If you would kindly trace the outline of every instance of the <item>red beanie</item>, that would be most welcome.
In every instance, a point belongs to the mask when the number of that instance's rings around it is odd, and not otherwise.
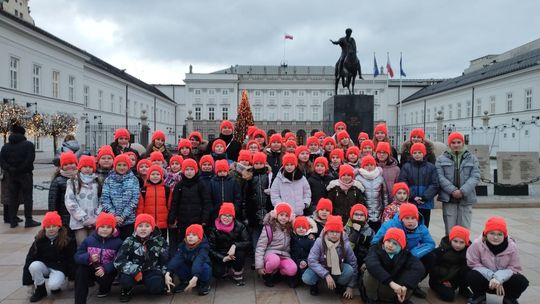
[[[212,167],[214,167],[214,159],[211,157],[212,156],[207,154],[202,156],[199,161],[199,165],[202,167],[203,164],[207,162],[211,164]]]
[[[150,160],[151,162],[158,161],[163,161],[161,162],[165,163],[165,159],[163,155],[160,151],[155,151],[150,154]]]
[[[337,156],[343,161],[344,159],[344,154],[342,149],[337,148],[333,150],[330,153],[330,159],[332,159],[332,157]]]
[[[126,155],[131,159],[132,155],[135,160],[136,163],[138,158],[137,154],[134,153],[136,152],[129,151],[122,153]]]
[[[325,224],[324,229],[326,232],[331,231],[336,231],[342,233],[343,231],[343,224],[342,217],[340,216],[329,215]]]
[[[288,203],[284,202],[280,202],[282,203],[278,203],[274,208],[276,217],[280,214],[282,213],[286,213],[288,217],[291,217],[293,212],[291,207]]]
[[[152,227],[152,231],[154,230],[155,226],[155,220],[153,216],[149,214],[143,213],[141,214],[140,214],[136,217],[134,226],[136,230],[136,228],[141,224],[144,223],[148,223]]]
[[[331,145],[336,146],[336,144],[335,140],[331,137],[326,137],[323,141],[323,147],[329,144],[333,144]]]
[[[61,227],[62,225],[62,221],[60,216],[57,211],[50,211],[46,213],[42,221],[42,228],[45,228],[51,225],[53,225]]]
[[[316,206],[316,211],[323,210],[323,209],[328,210],[331,214],[333,210],[333,204],[331,200],[326,198],[320,198]]]
[[[405,217],[410,216],[415,217],[418,221],[419,217],[418,210],[416,206],[414,204],[408,203],[402,203],[399,209],[399,219],[401,220]]]
[[[392,188],[392,197],[396,197],[395,196],[398,190],[402,189],[406,191],[408,196],[410,194],[410,190],[408,186],[405,182],[399,182],[394,184]]]
[[[217,173],[223,171],[228,172],[230,168],[227,160],[223,159],[221,160],[217,160],[215,163],[215,172]]]
[[[233,126],[232,122],[231,122],[228,120],[223,120],[220,125],[220,131],[225,127],[227,127],[234,130],[234,126]]]
[[[374,133],[381,132],[382,132],[386,135],[388,134],[388,130],[386,125],[385,123],[381,123],[377,125],[374,130]]]
[[[353,216],[355,212],[360,211],[363,213],[367,220],[368,215],[368,211],[366,207],[362,204],[356,204],[351,207],[349,216],[352,221]]]
[[[248,142],[246,146],[246,148],[248,148],[252,145],[254,144],[257,145],[257,150],[260,150],[260,146],[258,142],[255,140],[252,140],[248,141]]]
[[[262,137],[263,137],[265,142],[266,142],[267,138],[267,135],[265,131],[260,129],[257,129],[254,133],[253,131],[252,138],[256,138],[257,136]]]
[[[318,137],[313,136],[309,136],[311,137],[308,137],[306,144],[306,146],[309,146],[311,144],[316,144],[318,147],[319,143]]]
[[[324,137],[326,137],[326,134],[322,131],[319,131],[315,132],[313,136],[317,138]]]
[[[287,140],[285,143],[285,147],[288,148],[294,148],[296,151],[297,145],[297,144],[295,140]]]
[[[114,158],[113,165],[116,170],[116,166],[117,168],[118,163],[123,162],[129,167],[131,167],[131,161],[128,156],[124,154],[120,154]]]
[[[226,215],[232,215],[234,218],[235,216],[235,207],[233,203],[229,202],[223,202],[221,205],[219,212],[219,216]]]
[[[296,140],[296,135],[292,132],[287,132],[284,137],[285,142],[286,141],[291,140]]]
[[[416,136],[421,138],[424,139],[425,139],[425,133],[423,129],[421,128],[414,128],[410,133],[410,140],[411,138]]]
[[[490,232],[496,230],[501,231],[504,235],[504,237],[507,237],[508,235],[507,225],[505,219],[502,217],[497,216],[493,216],[486,221],[485,226],[483,231],[483,235],[485,235]]]
[[[119,128],[115,130],[114,136],[114,140],[116,141],[121,137],[125,137],[129,139],[130,138],[130,134],[128,130],[125,128]]]
[[[161,180],[163,181],[165,177],[164,174],[164,170],[161,166],[157,165],[154,165],[150,166],[147,172],[146,179],[148,181],[152,172],[155,171],[159,172],[161,176]]]
[[[448,137],[448,145],[450,145],[452,141],[457,139],[461,140],[462,143],[465,143],[464,139],[464,135],[462,133],[458,132],[452,132]]]
[[[114,229],[116,226],[116,220],[113,214],[102,212],[97,216],[95,225],[96,229],[96,230],[100,227],[106,225],[107,225]]]
[[[67,151],[69,152],[65,152],[61,153],[60,158],[60,167],[62,167],[69,164],[73,164],[77,165],[77,158],[75,154],[71,151]]]
[[[141,159],[137,164],[137,171],[140,175],[140,167],[144,164],[146,164],[148,168],[149,167],[152,166],[151,161],[148,159]]]
[[[151,140],[152,142],[156,140],[157,139],[161,139],[163,141],[167,140],[166,139],[166,137],[163,131],[159,130],[156,130],[152,135]]]
[[[222,145],[224,150],[226,150],[227,145],[225,141],[221,139],[217,139],[213,142],[212,147],[212,152],[216,153],[215,152],[215,149],[218,144],[221,144]]]
[[[109,145],[103,145],[105,146],[101,146],[98,150],[97,158],[98,162],[102,156],[107,155],[112,156],[110,157],[114,158],[114,153],[111,146]]]
[[[307,217],[303,216],[300,216],[295,218],[293,226],[295,230],[300,227],[302,227],[307,230],[311,229],[310,228],[310,225],[308,220]]]
[[[183,148],[189,148],[191,151],[192,147],[190,140],[186,139],[180,139],[178,143],[178,150],[182,149]]]
[[[269,140],[269,144],[276,142],[282,143],[282,137],[279,133],[275,133],[271,135]]]
[[[194,234],[198,236],[199,240],[201,240],[203,239],[203,235],[204,233],[202,225],[198,224],[192,224],[186,228],[185,236],[187,237],[190,234]]]
[[[253,137],[253,133],[258,129],[256,126],[248,126],[247,130],[247,134],[249,138],[252,138]]]
[[[266,164],[267,160],[267,155],[265,153],[261,152],[256,152],[253,156],[252,160],[254,164],[259,162],[263,164]]]
[[[337,133],[337,137],[338,141],[339,142],[344,139],[346,138],[350,138],[350,137],[347,131],[339,131],[341,132]]]
[[[361,168],[363,168],[367,166],[368,165],[372,165],[376,166],[376,160],[371,155],[367,155],[363,157],[362,156],[361,163]]]
[[[392,240],[397,241],[403,250],[406,246],[406,237],[404,231],[398,228],[392,227],[387,230],[384,236],[383,241],[384,242],[388,240]]]
[[[338,128],[339,126],[340,128],[340,126],[344,128],[345,131],[347,128],[346,124],[344,122],[340,121],[339,121],[335,123],[334,127],[334,131],[336,132]]]
[[[426,149],[424,144],[422,143],[415,143],[411,146],[410,151],[411,156],[414,153],[412,152],[418,151],[422,152],[422,153],[425,157],[426,153]]]
[[[455,238],[461,238],[463,241],[464,239],[465,244],[468,245],[470,241],[470,232],[467,228],[457,225],[452,227],[450,232],[449,235],[449,240],[451,241]]]
[[[86,166],[91,167],[92,167],[93,171],[96,171],[96,160],[93,156],[83,155],[82,155],[79,160],[77,168],[78,170],[82,170],[80,169]]]
[[[325,157],[321,156],[320,156],[316,158],[313,163],[313,168],[314,170],[317,164],[322,164],[325,168],[325,172],[328,171],[328,166],[329,168],[328,161]]]
[[[348,148],[346,152],[346,158],[348,158],[350,154],[354,154],[358,157],[360,156],[360,152],[359,148],[355,146],[352,146]]]
[[[298,160],[295,154],[290,153],[286,153],[283,157],[282,161],[282,165],[284,166],[288,164],[292,164],[295,166],[299,165],[298,164]]]
[[[248,161],[251,165],[252,161],[252,157],[249,151],[247,150],[241,150],[240,149],[238,158],[237,160],[238,162],[243,161]]]
[[[197,141],[201,142],[203,141],[202,134],[200,132],[196,131],[189,133],[188,139],[191,140],[194,136],[197,140]]]
[[[339,169],[339,176],[340,178],[344,175],[346,174],[352,176],[350,177],[354,177],[354,171],[353,167],[347,164],[343,164],[345,165],[341,165]]]
[[[357,137],[359,140],[362,139],[366,140],[369,139],[369,135],[368,134],[364,132],[360,132],[358,135],[358,137]]]
[[[376,151],[377,153],[382,152],[386,153],[391,156],[392,154],[390,144],[387,142],[378,142],[376,149]]]
[[[182,163],[182,172],[184,172],[189,166],[189,168],[193,168],[196,174],[198,172],[198,168],[197,163],[195,160],[191,159],[185,159]],[[202,161],[202,158],[201,159]]]
[[[375,150],[375,147],[373,141],[369,139],[367,139],[363,141],[360,146],[360,150],[363,151],[366,146],[369,146],[373,149],[371,150]]]
[[[181,155],[175,155],[171,156],[171,157],[169,161],[169,166],[175,161],[179,163],[181,165],[184,159],[183,158]]]
[[[300,153],[305,152],[309,153],[309,149],[305,146],[303,145],[298,146],[295,150],[295,154],[297,158],[300,154]]]

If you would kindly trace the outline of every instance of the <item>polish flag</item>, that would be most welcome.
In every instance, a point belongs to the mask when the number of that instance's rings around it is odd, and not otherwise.
[[[388,74],[392,79],[394,76],[394,72],[391,66],[390,62],[389,55],[387,55],[387,64],[386,66]]]
[[[285,34],[284,39],[288,39],[293,40],[293,36],[289,34]]]

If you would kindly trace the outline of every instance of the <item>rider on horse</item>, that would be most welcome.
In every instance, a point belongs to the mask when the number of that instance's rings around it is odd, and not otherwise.
[[[342,50],[341,55],[336,64],[337,70],[340,76],[343,75],[343,63],[345,59],[348,54],[352,54],[356,56],[357,49],[356,48],[356,44],[354,38],[351,37],[352,31],[349,27],[345,30],[346,35],[345,37],[341,37],[339,40],[335,41],[329,40],[335,45],[340,45],[341,49]]]

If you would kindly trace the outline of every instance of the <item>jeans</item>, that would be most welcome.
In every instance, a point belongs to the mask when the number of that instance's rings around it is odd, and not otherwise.
[[[160,271],[156,270],[148,270],[142,272],[142,282],[145,287],[149,293],[154,294],[162,294],[165,289],[164,275]],[[121,288],[126,289],[130,289],[137,284],[134,278],[135,275],[128,275],[120,272],[119,281]]]
[[[45,278],[48,277],[48,286],[50,290],[57,290],[61,288],[65,281],[65,274],[61,271],[52,269],[47,267],[43,262],[39,261],[33,261],[29,266],[29,271],[36,286],[41,285],[45,283]]]
[[[347,286],[351,281],[353,277],[354,272],[353,267],[346,263],[342,263],[342,271],[341,275],[337,276],[332,275],[332,278],[335,280],[336,284],[343,286]],[[302,276],[302,281],[307,285],[316,285],[318,281],[325,279],[316,274],[312,269],[308,267]]]
[[[116,271],[109,273],[105,273],[103,277],[99,277],[95,276],[95,270],[93,267],[85,265],[78,265],[76,274],[75,279],[75,304],[85,304],[87,300],[88,292],[89,282],[96,281],[99,285],[99,289],[100,293],[109,293],[114,279],[116,275]]]
[[[193,276],[192,267],[191,263],[184,263],[180,265],[175,269],[168,269],[175,273],[179,277],[182,282],[188,282]],[[197,285],[202,286],[209,284],[212,272],[212,269],[210,265],[205,263],[202,267],[202,273],[199,275]]]

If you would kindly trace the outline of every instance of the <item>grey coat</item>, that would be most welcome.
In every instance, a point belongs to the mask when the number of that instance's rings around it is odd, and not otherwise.
[[[356,175],[356,180],[361,182],[365,189],[364,195],[365,197],[365,204],[368,209],[368,215],[369,221],[374,222],[381,221],[382,215],[384,209],[388,203],[386,193],[386,183],[382,174],[382,170],[378,166],[375,170],[379,170],[380,174],[373,179],[366,178],[360,174]]]
[[[280,169],[280,171],[272,184],[271,189],[271,201],[273,206],[275,206],[281,202],[287,202],[291,207],[295,215],[303,215],[303,210],[311,205],[311,190],[307,180],[304,175],[299,179],[292,181],[284,177]]]
[[[461,160],[460,168],[459,172],[460,178],[459,188],[454,185],[454,173],[455,163],[452,156],[449,151],[446,151],[437,158],[436,165],[440,185],[439,196],[439,201],[445,202],[449,202],[453,191],[458,190],[462,192],[463,196],[460,203],[463,204],[473,204],[477,202],[475,188],[480,180],[480,175],[479,162],[475,155],[466,150],[463,154]]]

